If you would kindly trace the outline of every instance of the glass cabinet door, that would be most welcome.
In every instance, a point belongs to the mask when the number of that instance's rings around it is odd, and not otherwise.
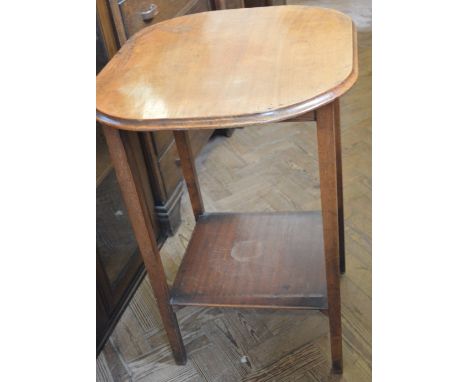
[[[96,234],[97,254],[107,280],[105,282],[112,292],[119,292],[119,284],[135,273],[141,263],[136,240],[133,232],[120,190],[101,127],[98,125],[96,140],[96,181],[97,185],[96,194]]]

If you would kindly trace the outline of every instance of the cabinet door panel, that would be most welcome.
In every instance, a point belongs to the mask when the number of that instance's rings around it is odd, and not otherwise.
[[[96,174],[97,178],[96,201],[96,241],[98,254],[108,280],[110,286],[114,289],[116,284],[128,270],[132,263],[139,262],[138,255],[137,245],[120,191],[116,177],[102,132],[101,128],[97,127],[96,146],[97,150],[96,161]]]
[[[172,132],[173,131],[156,131],[158,132],[153,132],[152,134],[156,149],[156,152],[159,157],[163,156],[166,151],[170,145],[174,140],[174,136]]]
[[[111,285],[114,285],[125,271],[129,262],[131,262],[134,256],[138,256],[137,251],[137,244],[131,226],[124,203],[121,196],[114,170],[112,169],[101,183],[97,189],[96,198],[97,238],[96,236],[97,249],[100,256],[106,273]]]
[[[170,146],[167,150],[165,154],[159,159],[159,166],[163,180],[166,193],[166,195],[171,195],[174,191],[179,182],[182,180],[182,174],[178,162],[178,155],[176,146],[174,140]]]

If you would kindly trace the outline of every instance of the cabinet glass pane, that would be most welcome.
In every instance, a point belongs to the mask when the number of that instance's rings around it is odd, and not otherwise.
[[[111,284],[115,284],[125,272],[134,256],[138,256],[137,245],[124,204],[120,191],[114,170],[112,166],[106,144],[100,126],[97,130],[97,136],[96,140],[97,146],[96,165],[97,184],[96,197],[96,233],[97,251],[105,270]]]

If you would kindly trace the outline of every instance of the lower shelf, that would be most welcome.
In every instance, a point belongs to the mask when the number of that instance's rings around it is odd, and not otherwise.
[[[174,305],[195,305],[208,306],[319,309],[327,309],[327,301],[324,252],[323,245],[322,218],[320,212],[276,212],[274,213],[207,213],[199,218],[173,286],[171,302]]]

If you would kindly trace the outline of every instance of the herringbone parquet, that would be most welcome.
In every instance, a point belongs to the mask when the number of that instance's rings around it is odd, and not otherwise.
[[[97,361],[97,381],[104,381],[304,381],[319,381],[334,380],[363,382],[371,380],[371,56],[370,5],[362,1],[350,3],[343,1],[320,3],[309,1],[301,4],[332,6],[351,14],[358,24],[359,42],[360,77],[357,84],[342,100],[342,133],[345,219],[346,229],[347,273],[341,278],[344,360],[344,375],[339,377],[329,375],[328,319],[319,312],[220,309],[185,307],[177,312],[188,355],[186,366],[175,366],[148,280],[144,281],[127,308]],[[198,171],[206,209],[210,211],[260,211],[320,209],[320,194],[317,164],[315,123],[281,123],[238,129],[231,138],[217,137],[210,141],[197,160]],[[172,282],[191,234],[194,222],[186,193],[182,203],[182,224],[176,235],[167,241],[162,251],[168,279]]]

